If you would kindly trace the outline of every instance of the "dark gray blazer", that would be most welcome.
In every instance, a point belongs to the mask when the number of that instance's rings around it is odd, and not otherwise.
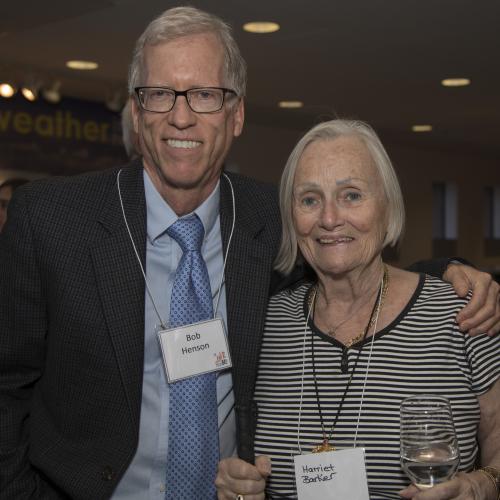
[[[108,498],[133,457],[137,446],[141,400],[143,361],[145,285],[123,221],[116,185],[117,169],[71,178],[51,179],[35,182],[18,191],[9,209],[9,219],[0,241],[0,499],[53,498],[95,499]],[[229,341],[234,364],[233,375],[237,417],[238,448],[241,458],[252,460],[255,411],[252,405],[252,396],[274,258],[280,238],[276,188],[231,174],[236,200],[236,223],[226,268],[226,285]],[[123,168],[120,182],[126,215],[143,264],[145,260],[146,216],[142,168],[139,162]],[[223,243],[226,249],[232,222],[231,195],[227,180],[221,179],[221,227]]]

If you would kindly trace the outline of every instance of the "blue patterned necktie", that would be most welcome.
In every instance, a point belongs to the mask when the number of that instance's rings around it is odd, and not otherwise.
[[[210,373],[175,382],[170,385],[170,400],[166,488],[166,500],[214,499],[216,494],[214,482],[219,458],[219,447],[216,390],[216,373]],[[181,246],[183,254],[177,269],[171,297],[170,314],[170,327],[180,326],[213,318],[212,296],[207,268],[200,251],[204,234],[204,227],[196,214],[179,220],[167,229],[167,233]]]

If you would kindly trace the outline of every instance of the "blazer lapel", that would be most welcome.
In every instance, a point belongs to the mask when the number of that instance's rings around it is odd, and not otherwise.
[[[115,184],[110,191],[106,207],[101,216],[100,222],[108,234],[91,249],[98,289],[109,333],[115,350],[116,356],[133,422],[138,428],[140,414],[144,348],[144,316],[145,282],[129,235],[125,223],[119,197],[118,185]],[[141,263],[145,268],[146,212],[142,167],[138,162],[121,170],[119,181],[121,195],[127,222]]]
[[[259,235],[265,228],[267,222],[258,216],[258,211],[252,203],[252,197],[250,193],[238,192],[235,187],[236,203],[236,221],[234,231],[227,258],[225,277],[227,306],[228,334],[233,362],[233,381],[236,400],[236,405],[250,401],[253,396],[254,383],[269,291],[273,257],[273,250],[267,242],[259,240]],[[233,213],[231,194],[227,180],[223,178],[221,185],[221,229],[224,251],[226,252],[232,225]]]

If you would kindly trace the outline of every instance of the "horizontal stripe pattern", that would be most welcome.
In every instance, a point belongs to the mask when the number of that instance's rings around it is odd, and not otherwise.
[[[491,338],[484,336],[470,337],[461,333],[455,322],[456,313],[466,304],[466,300],[456,296],[450,286],[437,279],[422,275],[417,289],[409,303],[395,321],[375,336],[358,432],[357,446],[365,446],[368,479],[371,499],[399,498],[396,492],[410,484],[399,463],[399,408],[401,400],[416,393],[431,393],[444,395],[451,400],[461,455],[460,470],[471,470],[477,454],[476,431],[480,416],[477,396],[487,391],[500,374],[499,337]],[[340,368],[344,346],[319,331],[311,324],[306,327],[305,298],[311,284],[304,284],[294,290],[285,290],[271,299],[267,315],[255,395],[259,413],[255,446],[257,455],[270,455],[272,462],[272,473],[268,481],[270,495],[279,498],[296,496],[293,469],[293,455],[298,453],[298,428],[300,400],[302,391],[302,406],[300,432],[300,445],[303,452],[308,452],[323,440],[312,368],[311,336],[314,335],[315,360],[322,411],[326,426],[330,430],[349,376],[341,373]],[[362,345],[358,365],[332,437],[332,444],[338,448],[352,447],[371,342],[370,337]],[[350,374],[359,350],[352,347],[347,353]]]

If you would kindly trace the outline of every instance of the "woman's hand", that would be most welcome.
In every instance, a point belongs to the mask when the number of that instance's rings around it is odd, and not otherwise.
[[[452,479],[426,490],[419,490],[413,485],[412,485],[398,493],[402,498],[416,500],[497,500],[497,494],[496,489],[492,481],[483,473],[479,471],[474,471],[470,473],[460,472]]]
[[[444,280],[452,284],[457,294],[462,297],[466,296],[470,289],[472,292],[472,297],[468,305],[461,310],[457,317],[457,321],[461,330],[466,331],[471,335],[476,335],[481,333],[485,333],[491,336],[500,331],[500,304],[499,299],[500,285],[493,280],[491,275],[473,268],[473,267],[461,264],[449,264],[443,276]]]
[[[218,473],[215,482],[219,500],[234,500],[242,497],[246,500],[264,500],[265,494],[266,479],[271,472],[271,464],[270,459],[266,456],[260,456],[256,458],[255,466],[240,459],[233,457],[221,460],[218,467]]]

